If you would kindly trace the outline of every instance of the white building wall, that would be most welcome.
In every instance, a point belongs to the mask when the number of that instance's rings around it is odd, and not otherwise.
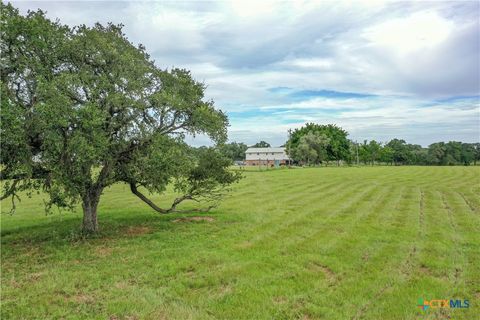
[[[287,154],[286,153],[284,148],[249,148],[246,152],[246,160],[289,160],[289,158]]]

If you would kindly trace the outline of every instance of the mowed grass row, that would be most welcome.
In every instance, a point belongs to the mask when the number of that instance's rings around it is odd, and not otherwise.
[[[480,167],[364,167],[359,168],[322,168],[249,171],[219,208],[207,215],[215,221],[189,222],[173,222],[179,215],[159,216],[129,193],[127,186],[118,184],[108,189],[102,197],[99,210],[101,233],[94,238],[82,239],[78,232],[81,219],[80,211],[44,215],[41,195],[19,202],[16,215],[2,214],[2,304],[1,319],[410,319],[475,319],[480,311]],[[423,311],[416,306],[418,299],[466,299],[470,301],[469,309],[431,309]],[[157,201],[166,204],[173,194],[155,197]],[[9,201],[3,201],[2,212],[9,212]]]

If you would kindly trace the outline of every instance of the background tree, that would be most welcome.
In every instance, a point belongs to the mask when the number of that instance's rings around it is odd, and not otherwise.
[[[474,143],[472,144],[474,151],[474,157],[473,159],[474,165],[477,165],[477,161],[480,161],[480,143]]]
[[[364,142],[363,143],[359,145],[359,160],[365,165],[369,163],[370,159],[370,155],[368,147],[368,140],[364,140]]]
[[[475,149],[474,144],[464,143],[462,143],[461,146],[461,154],[460,161],[465,165],[470,165],[475,159]]]
[[[211,210],[231,184],[239,179],[238,174],[228,171],[230,161],[214,148],[207,148],[198,154],[192,153],[184,141],[184,134],[205,134],[217,143],[226,140],[227,117],[210,102],[204,100],[205,85],[194,80],[188,71],[179,69],[168,71],[158,69],[150,59],[143,46],[133,46],[122,33],[121,26],[96,24],[93,28],[82,26],[71,29],[48,20],[41,11],[22,16],[10,5],[2,5],[1,50],[1,88],[2,92],[1,125],[2,152],[0,158],[2,180],[6,179],[2,198],[10,196],[14,199],[21,190],[43,189],[49,196],[47,209],[53,206],[71,208],[79,202],[83,206],[83,231],[97,232],[97,207],[104,188],[116,182],[127,183],[133,193],[159,213],[179,212],[178,205],[188,200],[209,202],[202,210]],[[141,189],[151,192],[163,192],[169,183],[180,194],[169,208],[160,208],[144,195]]]
[[[326,125],[320,125],[312,123],[307,123],[306,125],[293,131],[289,131],[289,139],[286,144],[289,155],[299,145],[301,137],[311,133],[322,135],[328,139],[327,152],[327,161],[336,161],[338,166],[341,160],[348,161],[350,154],[350,143],[347,138],[348,134],[345,130],[335,125],[330,124]]]
[[[412,144],[408,144],[406,145],[407,151],[407,164],[416,165],[423,165],[428,164],[428,150],[424,148],[423,149],[420,145]]]
[[[327,150],[329,139],[325,135],[318,133],[310,132],[305,135],[301,137],[298,145],[293,149],[291,149],[291,155],[294,160],[304,163],[308,165],[317,164],[322,164],[326,160],[328,155]]]
[[[405,164],[407,162],[408,156],[408,151],[407,146],[405,140],[401,139],[397,139],[395,138],[388,142],[386,145],[388,147],[393,151],[393,161],[395,165],[401,164]]]
[[[262,140],[262,141],[259,142],[253,145],[252,146],[252,147],[257,148],[267,148],[272,146],[268,143]]]
[[[348,132],[339,127],[335,125],[330,124],[319,131],[328,138],[329,142],[328,147],[327,145],[328,160],[335,161],[339,166],[341,160],[345,160],[348,158],[350,145],[347,138]]]
[[[446,154],[446,164],[449,165],[454,165],[460,163],[462,163],[462,144],[461,142],[453,141],[449,141],[449,142],[445,144]]]
[[[431,164],[438,165],[442,165],[446,164],[446,152],[445,143],[443,142],[437,142],[439,143],[434,143],[428,146],[428,162]]]
[[[245,153],[248,148],[247,144],[242,143],[232,142],[227,144],[222,144],[220,147],[220,152],[233,161],[241,161],[245,160]]]
[[[367,147],[368,157],[371,164],[372,165],[376,164],[375,163],[380,157],[382,147],[381,144],[374,140],[372,140],[368,143]]]
[[[392,148],[386,145],[381,149],[380,154],[380,161],[387,164],[392,164],[393,162],[393,157],[394,153]]]
[[[357,142],[350,140],[349,141],[349,153],[345,160],[349,165],[356,164],[357,164],[357,153],[359,146]]]

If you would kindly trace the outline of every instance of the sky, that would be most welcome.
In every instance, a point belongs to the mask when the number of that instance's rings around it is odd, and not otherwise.
[[[104,23],[123,23],[125,33],[132,43],[145,45],[157,65],[162,68],[182,67],[191,70],[194,78],[207,84],[206,97],[229,115],[229,140],[251,144],[264,140],[276,147],[286,142],[289,129],[299,128],[307,122],[337,124],[348,131],[352,140],[374,139],[385,143],[394,137],[425,146],[437,141],[479,142],[480,135],[480,2],[457,1],[453,2],[311,1],[245,1],[181,1],[159,2],[109,1],[11,1],[22,13],[39,8],[47,12],[47,16],[69,25]],[[208,139],[201,136],[189,141],[195,145],[208,144]]]

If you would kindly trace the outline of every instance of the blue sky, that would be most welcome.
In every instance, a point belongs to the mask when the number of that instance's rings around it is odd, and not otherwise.
[[[251,144],[263,139],[275,145],[284,144],[289,129],[302,126],[305,122],[334,123],[346,128],[352,140],[375,139],[385,142],[396,136],[425,146],[435,141],[458,140],[472,142],[480,140],[480,3],[463,1],[451,2],[392,2],[372,1],[336,2],[294,1],[175,1],[170,2],[86,1],[41,2],[13,1],[22,12],[39,8],[47,11],[48,16],[70,25],[113,22],[125,24],[124,31],[132,43],[143,43],[161,68],[182,67],[190,69],[196,79],[208,84],[206,96],[230,116],[229,139],[239,141]],[[209,142],[203,137],[199,137],[192,142],[198,145]]]

